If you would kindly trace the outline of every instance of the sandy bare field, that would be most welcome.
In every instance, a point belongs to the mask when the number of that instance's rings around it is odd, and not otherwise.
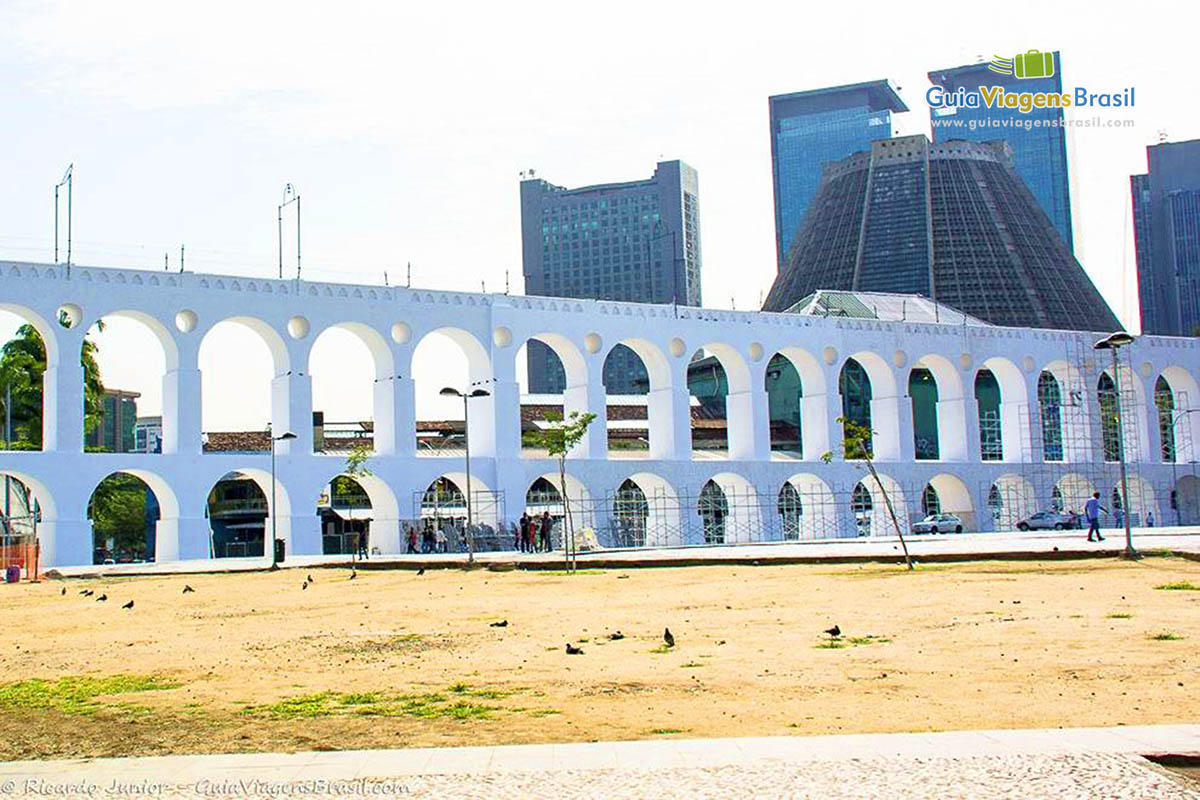
[[[1200,591],[1156,589],[1168,583],[1200,586],[1200,563],[1160,557],[1133,564],[1115,560],[929,565],[912,574],[893,566],[708,567],[616,570],[570,576],[532,572],[394,571],[286,570],[277,573],[56,581],[0,587],[0,614],[6,634],[0,657],[0,758],[486,744],[685,736],[702,737],[1195,722],[1200,718]],[[821,630],[837,623],[845,633],[836,647]],[[667,625],[677,638],[673,650],[661,646]],[[584,652],[566,655],[568,640]]]

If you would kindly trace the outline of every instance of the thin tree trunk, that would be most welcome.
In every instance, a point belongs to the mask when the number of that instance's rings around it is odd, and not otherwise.
[[[570,519],[565,480],[565,456],[561,454],[559,458],[560,478],[560,496],[562,500],[564,512],[563,526],[563,538],[565,569],[568,573],[572,571],[571,545],[573,544],[569,538]]]
[[[909,570],[914,569],[905,540],[897,519],[889,494],[883,486],[871,460],[867,457],[866,463],[871,475],[877,484],[884,498],[886,506],[902,546],[906,565]]]

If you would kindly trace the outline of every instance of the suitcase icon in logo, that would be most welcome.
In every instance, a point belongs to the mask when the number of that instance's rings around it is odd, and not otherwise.
[[[1054,64],[1053,53],[1048,52],[1044,53],[1035,49],[1032,49],[1023,54],[1016,54],[1013,60],[1015,76],[1020,79],[1050,77],[1054,75]]]

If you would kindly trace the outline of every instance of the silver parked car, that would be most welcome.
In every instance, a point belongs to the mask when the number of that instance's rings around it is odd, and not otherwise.
[[[954,514],[943,513],[929,515],[922,520],[911,525],[912,533],[963,533],[963,521]]]
[[[1039,530],[1053,530],[1076,529],[1081,527],[1080,516],[1074,512],[1064,511],[1040,511],[1025,519],[1018,521],[1016,526],[1019,531]]]

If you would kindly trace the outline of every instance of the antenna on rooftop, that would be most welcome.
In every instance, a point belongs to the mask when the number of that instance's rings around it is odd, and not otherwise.
[[[1161,144],[1167,142],[1168,138],[1168,131],[1165,129],[1159,129],[1157,132],[1158,142]]]
[[[54,248],[54,261],[58,265],[58,250],[59,236],[58,231],[59,209],[59,189],[65,184],[67,188],[67,242],[66,263],[67,275],[70,275],[72,236],[72,195],[73,173],[73,163],[70,163],[62,178],[54,187],[55,206],[54,213],[54,231],[55,235]]]
[[[169,271],[169,254],[164,251],[164,271]]]
[[[407,262],[407,267],[406,288],[411,288],[411,262]]]
[[[386,270],[383,273],[385,287],[389,285],[388,282],[388,274]]]
[[[509,271],[507,268],[505,271],[505,289],[504,294],[507,295],[510,293],[509,275]]]
[[[180,251],[180,268],[179,270],[181,274],[184,270],[185,245],[181,244]]]
[[[301,270],[301,235],[300,196],[290,182],[284,186],[283,199],[277,210],[278,235],[279,251],[278,276],[282,280],[283,270],[283,255],[282,214],[283,208],[294,202],[296,206],[297,250],[297,270],[296,279],[300,280]]]

